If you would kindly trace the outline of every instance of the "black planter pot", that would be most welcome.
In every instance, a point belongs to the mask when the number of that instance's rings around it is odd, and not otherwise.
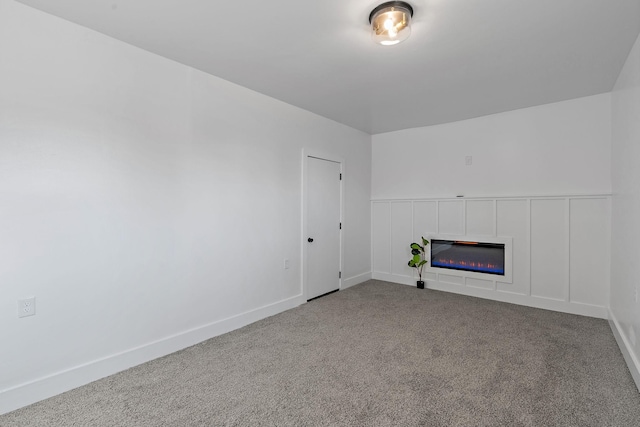
[[[425,282],[423,281],[417,281],[417,288],[420,289],[424,289],[425,287]]]

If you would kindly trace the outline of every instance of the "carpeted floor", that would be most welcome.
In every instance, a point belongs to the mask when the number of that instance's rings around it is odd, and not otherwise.
[[[208,341],[0,417],[0,426],[17,426],[375,426],[640,426],[640,398],[606,320],[570,315],[371,280]]]

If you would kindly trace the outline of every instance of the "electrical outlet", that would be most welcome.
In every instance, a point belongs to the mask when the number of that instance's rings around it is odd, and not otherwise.
[[[18,318],[26,317],[35,315],[35,308],[36,310],[35,301],[35,296],[30,298],[22,299],[18,300]]]
[[[465,156],[465,162],[466,166],[471,166],[472,164],[472,156]]]
[[[284,269],[289,269],[290,265],[289,259],[284,259]]]

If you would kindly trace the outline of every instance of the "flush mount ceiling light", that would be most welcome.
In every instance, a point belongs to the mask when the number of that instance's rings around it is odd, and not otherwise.
[[[372,39],[377,43],[383,45],[395,45],[407,39],[411,32],[411,18],[413,14],[413,9],[411,5],[402,1],[390,1],[381,4],[372,10],[369,17],[369,21],[371,25]]]

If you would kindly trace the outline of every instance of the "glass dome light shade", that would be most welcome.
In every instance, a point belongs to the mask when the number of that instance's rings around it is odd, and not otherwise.
[[[373,41],[382,45],[392,45],[397,44],[407,39],[411,32],[411,20],[413,13],[413,9],[408,3],[400,1],[391,1],[382,4],[373,9],[369,17]]]

